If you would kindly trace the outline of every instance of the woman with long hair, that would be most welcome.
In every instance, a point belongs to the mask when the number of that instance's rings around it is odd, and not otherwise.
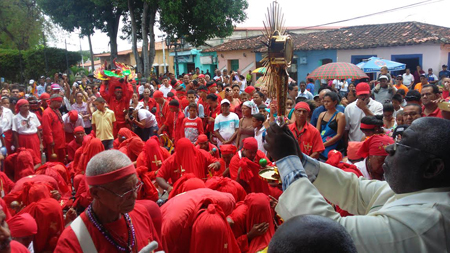
[[[319,156],[326,159],[330,150],[336,149],[338,145],[343,137],[346,123],[345,117],[343,113],[336,110],[336,108],[339,103],[339,98],[337,94],[333,92],[329,92],[324,95],[323,100],[323,105],[326,110],[319,115],[317,124],[317,128],[321,134],[322,140],[326,149]]]

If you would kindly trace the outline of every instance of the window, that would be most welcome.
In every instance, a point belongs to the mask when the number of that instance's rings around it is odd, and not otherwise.
[[[228,61],[229,65],[228,63],[229,67],[229,71],[233,70],[234,71],[240,70],[239,69],[239,60],[230,60]]]

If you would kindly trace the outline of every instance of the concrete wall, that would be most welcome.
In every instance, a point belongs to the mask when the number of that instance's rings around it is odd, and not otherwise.
[[[255,69],[256,64],[255,57],[255,53],[250,50],[239,50],[235,51],[217,52],[218,62],[218,68],[221,70],[226,69],[230,70],[229,61],[232,60],[239,60],[239,70],[243,73],[247,73],[249,68],[250,69]]]
[[[445,47],[438,44],[425,44],[421,45],[402,46],[396,47],[383,47],[366,49],[348,50],[339,50],[337,53],[337,61],[344,62],[351,62],[351,55],[369,55],[374,54],[378,57],[386,59],[391,60],[392,55],[422,55],[422,66],[425,71],[429,68],[433,68],[435,74],[438,73],[441,68],[441,65],[448,62],[448,52],[450,51],[450,47]]]

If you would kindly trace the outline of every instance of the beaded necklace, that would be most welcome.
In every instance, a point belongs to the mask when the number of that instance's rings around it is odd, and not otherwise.
[[[127,213],[123,214],[126,221],[127,228],[128,232],[128,240],[126,248],[118,244],[110,234],[98,220],[95,214],[92,209],[92,203],[88,208],[87,212],[86,212],[89,219],[102,234],[108,242],[109,242],[113,245],[120,251],[127,252],[125,251],[131,252],[135,244],[135,239],[136,239],[134,227],[131,221],[131,219]]]

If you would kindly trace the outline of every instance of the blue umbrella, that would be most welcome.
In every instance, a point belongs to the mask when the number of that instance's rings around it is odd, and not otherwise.
[[[358,67],[362,69],[365,73],[372,73],[379,72],[381,68],[381,67],[385,66],[387,67],[389,71],[396,71],[403,70],[406,68],[406,64],[396,62],[376,57],[371,57],[367,60],[357,64]]]

